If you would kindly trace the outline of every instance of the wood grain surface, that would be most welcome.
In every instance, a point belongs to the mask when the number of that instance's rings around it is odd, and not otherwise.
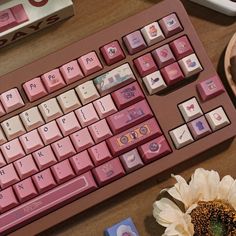
[[[93,208],[72,218],[61,224],[54,227],[40,235],[81,236],[98,236],[103,235],[104,229],[130,216],[134,221],[141,236],[157,236],[161,235],[162,229],[156,224],[152,214],[152,205],[161,190],[162,189],[175,183],[170,177],[170,173],[181,174],[188,180],[192,173],[196,168],[200,167],[217,170],[221,176],[229,174],[236,178],[236,139],[225,143],[196,158],[161,175],[153,178],[128,190],[109,200],[104,202]],[[0,50],[0,75],[2,75],[50,53],[55,51],[110,25],[137,13],[159,2],[158,0],[81,0],[80,1],[74,0],[75,10],[75,16],[70,19],[28,37]],[[236,19],[218,13],[195,4],[187,0],[182,0],[185,6],[192,22],[199,36],[202,41],[209,56],[227,88],[226,78],[225,80],[223,61],[226,46],[236,29]]]

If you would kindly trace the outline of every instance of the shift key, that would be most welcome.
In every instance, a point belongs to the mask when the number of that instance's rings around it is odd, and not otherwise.
[[[134,126],[152,117],[154,115],[153,114],[146,100],[143,100],[139,102],[120,111],[108,117],[107,120],[114,134],[116,134]]]

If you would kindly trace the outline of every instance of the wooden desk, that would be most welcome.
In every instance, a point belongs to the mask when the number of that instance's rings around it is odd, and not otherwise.
[[[139,231],[141,236],[159,236],[161,231],[152,216],[152,204],[155,200],[160,190],[175,183],[169,176],[171,172],[183,175],[187,180],[196,168],[201,167],[208,169],[216,169],[222,176],[229,174],[236,178],[236,138],[233,142],[219,146],[213,150],[194,159],[189,162],[174,169],[165,174],[147,181],[81,214],[80,214],[40,235],[83,236],[98,236],[103,235],[103,230],[107,227],[129,216],[132,217]],[[0,75],[24,65],[28,63],[89,35],[143,10],[161,1],[155,0],[108,0],[104,1],[98,0],[82,0],[78,1],[74,0],[76,16],[72,18],[26,38],[1,50],[0,53]],[[236,27],[235,18],[228,17],[212,11],[192,3],[187,0],[182,0],[211,60],[224,81],[223,62],[225,47],[235,31]]]

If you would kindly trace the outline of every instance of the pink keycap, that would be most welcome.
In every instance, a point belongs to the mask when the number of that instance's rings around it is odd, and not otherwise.
[[[37,195],[37,192],[34,186],[31,178],[28,178],[14,185],[13,188],[14,189],[16,194],[18,198],[21,203],[27,201],[31,199]]]
[[[77,61],[75,60],[74,60],[60,67],[60,70],[64,78],[66,83],[69,84],[73,83],[74,82],[79,80],[84,77],[82,72],[79,66]]]
[[[4,166],[6,163],[6,162],[1,152],[0,153],[0,167]]]
[[[44,125],[39,128],[38,129],[40,135],[43,140],[44,144],[46,145],[56,141],[63,137],[55,121],[53,121]]]
[[[64,182],[67,181],[75,176],[75,175],[71,166],[68,159],[67,159],[51,167],[52,172],[56,180],[59,184]]]
[[[69,137],[66,137],[52,144],[51,145],[53,150],[56,155],[57,159],[60,161],[64,159],[68,158],[76,154],[76,152]]]
[[[89,129],[96,143],[100,142],[108,138],[113,135],[112,134],[111,131],[105,119],[101,120],[95,123],[90,126],[89,125]]]
[[[161,131],[159,126],[155,118],[152,118],[138,125],[123,132],[108,139],[107,142],[109,148],[113,156],[121,155],[123,153],[127,152],[132,149],[148,141],[161,135]]]
[[[56,186],[56,184],[51,172],[50,169],[47,169],[43,171],[36,174],[37,175],[32,176],[32,178],[36,187],[40,194],[51,189]]]
[[[1,94],[0,97],[1,102],[4,107],[5,111],[8,113],[24,106],[24,103],[19,92],[17,88],[15,88]]]
[[[80,108],[75,111],[76,115],[77,116],[79,120],[81,125],[84,127],[89,125],[99,120],[99,118],[92,103],[89,104]]]
[[[5,115],[6,112],[5,111],[2,104],[1,103],[0,101],[0,117],[4,115]]]
[[[0,33],[1,33],[17,25],[17,22],[14,15],[13,16],[13,11],[12,13],[11,8],[10,8],[0,11]]]
[[[102,142],[88,149],[90,155],[95,165],[97,166],[112,159],[112,156],[107,146],[105,141]]]
[[[18,177],[16,172],[13,166],[13,164],[8,164],[10,165],[5,166],[0,169],[0,184],[1,188],[5,188],[19,181],[19,177]]]
[[[171,150],[164,136],[162,136],[150,141],[139,147],[139,151],[142,158],[145,163],[158,159],[170,153],[171,151]]]
[[[0,191],[0,213],[2,213],[9,210],[14,207],[18,205],[18,202],[13,191],[12,187],[10,187],[4,190]]]
[[[60,73],[59,69],[55,69],[51,71],[42,75],[42,79],[44,84],[46,88],[49,93],[53,92],[59,89],[64,87],[66,85],[63,79],[61,74]]]
[[[20,24],[29,20],[29,19],[25,10],[23,4],[20,4],[16,5],[12,7],[11,6],[11,11],[12,11],[16,19],[18,25],[19,24]]]
[[[32,155],[29,155],[25,157],[18,160],[14,162],[14,165],[17,171],[17,172],[21,179],[27,178],[28,177],[36,173],[37,173],[38,169],[32,157]]]
[[[107,116],[107,121],[113,133],[118,133],[138,124],[152,117],[153,115],[151,110],[146,100],[143,100],[139,102],[120,111],[108,117]]]
[[[148,53],[134,60],[135,67],[136,67],[141,77],[143,77],[156,71],[157,70],[157,66],[154,61],[152,57],[151,53]]]
[[[18,139],[15,139],[11,141],[2,145],[1,148],[1,150],[5,158],[8,163],[12,162],[24,156],[25,154],[21,145]]]
[[[123,109],[143,99],[144,97],[144,95],[137,82],[134,82],[112,93],[112,97],[118,109]]]
[[[51,146],[47,146],[33,153],[33,156],[40,170],[47,168],[51,166],[57,162],[57,161],[53,152]]]
[[[87,150],[81,152],[74,156],[70,158],[70,161],[73,168],[77,175],[83,174],[84,173],[89,170],[93,168],[94,165],[93,164]]]
[[[81,127],[74,113],[75,112],[71,112],[57,119],[57,123],[63,135],[66,136],[81,129]]]
[[[19,138],[24,149],[26,153],[27,154],[31,153],[43,147],[44,146],[42,141],[39,135],[37,130],[32,130],[34,131],[30,131],[30,132],[23,135]]]
[[[47,95],[47,92],[45,88],[41,79],[41,78],[37,77],[39,78],[35,78],[27,82],[23,85],[24,90],[27,95],[28,99],[32,102],[41,98]]]
[[[77,152],[80,152],[90,147],[94,144],[94,142],[88,130],[88,128],[85,128],[71,135],[70,136],[74,146],[75,147]]]
[[[83,72],[86,76],[96,72],[102,69],[102,66],[95,52],[91,52],[87,54],[82,56],[78,59],[78,61],[83,71]]]
[[[120,162],[119,158],[115,158],[115,159],[109,161],[93,169],[93,173],[99,185],[101,186],[111,182],[125,175],[125,172]]]

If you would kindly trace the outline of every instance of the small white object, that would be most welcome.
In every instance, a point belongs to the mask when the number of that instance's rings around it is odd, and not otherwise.
[[[235,2],[231,0],[189,0],[191,1],[199,4],[212,9],[214,10],[230,16],[236,16],[236,2]]]

